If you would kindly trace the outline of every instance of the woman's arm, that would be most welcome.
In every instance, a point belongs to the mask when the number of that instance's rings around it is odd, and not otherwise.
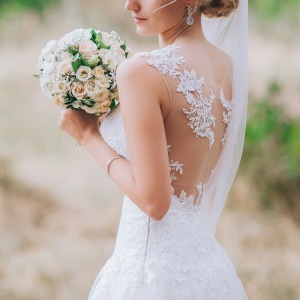
[[[109,171],[111,178],[128,197],[148,215],[155,220],[160,220],[168,211],[170,204],[170,182],[168,153],[163,120],[162,116],[160,98],[161,91],[164,87],[159,74],[153,69],[148,66],[141,60],[133,58],[121,64],[118,69],[117,76],[118,87],[120,96],[120,102],[122,114],[131,161],[123,159],[114,160],[110,166]],[[92,116],[87,116],[82,112],[66,111],[62,117],[60,127],[79,141],[104,170],[106,170],[107,163],[112,157],[119,156],[116,152],[105,143],[100,134],[97,126]],[[68,122],[71,120],[78,125],[73,125],[66,129]],[[80,114],[89,119],[82,123]],[[70,127],[76,128],[72,134]]]

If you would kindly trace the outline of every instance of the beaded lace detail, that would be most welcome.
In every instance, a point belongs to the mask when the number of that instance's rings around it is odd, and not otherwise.
[[[140,55],[146,57],[151,57],[147,60],[148,64],[156,68],[164,75],[168,74],[174,79],[182,73],[179,70],[179,65],[185,62],[185,60],[182,56],[178,56],[177,53],[180,48],[181,50],[181,47],[176,45],[171,45],[165,48],[164,47],[164,51],[160,50],[155,50],[151,52],[144,52],[140,53]]]
[[[223,122],[227,125],[225,134],[224,135],[222,139],[222,146],[224,146],[228,132],[232,117],[232,113],[233,101],[227,100],[225,97],[223,89],[221,89],[220,95],[220,99],[223,106],[226,111],[227,112],[223,112]]]
[[[204,76],[197,80],[195,71],[188,72],[187,70],[184,70],[184,74],[180,75],[180,83],[176,91],[183,93],[186,97],[187,102],[190,104],[190,110],[184,109],[183,110],[187,117],[190,121],[187,125],[193,130],[197,137],[205,137],[209,139],[209,149],[214,143],[214,133],[211,129],[215,127],[215,117],[211,114],[212,107],[215,97],[211,89],[210,92],[210,96],[208,99],[204,97],[202,89],[205,81]]]

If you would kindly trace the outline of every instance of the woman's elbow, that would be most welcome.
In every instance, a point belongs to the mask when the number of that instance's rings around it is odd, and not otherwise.
[[[156,221],[160,221],[166,215],[169,210],[171,202],[170,203],[170,199],[166,200],[167,199],[162,199],[162,201],[158,203],[154,203],[150,205],[148,209],[148,216]]]

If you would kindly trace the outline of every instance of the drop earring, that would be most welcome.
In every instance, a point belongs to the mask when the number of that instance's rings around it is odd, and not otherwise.
[[[193,12],[193,8],[189,5],[187,6],[188,12],[188,16],[186,20],[187,25],[191,26],[192,25],[194,24],[194,20],[192,16]]]

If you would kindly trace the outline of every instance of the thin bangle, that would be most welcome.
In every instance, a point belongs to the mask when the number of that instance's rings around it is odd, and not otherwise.
[[[106,171],[109,178],[112,180],[112,178],[110,176],[109,172],[109,168],[112,162],[117,159],[125,159],[123,157],[117,156],[112,158],[107,162],[107,164]]]

